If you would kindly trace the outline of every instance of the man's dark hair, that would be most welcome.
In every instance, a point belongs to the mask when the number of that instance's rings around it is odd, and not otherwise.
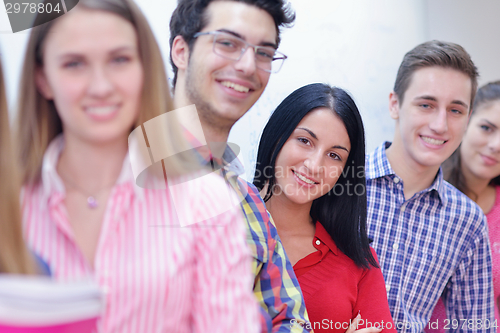
[[[453,43],[434,40],[420,44],[410,51],[406,53],[399,68],[393,90],[398,97],[399,104],[403,103],[404,95],[410,84],[414,72],[421,68],[434,67],[451,68],[459,71],[465,74],[471,79],[472,87],[471,93],[470,108],[472,107],[478,84],[477,80],[478,74],[477,68],[472,61],[470,56],[462,46]]]
[[[173,42],[176,36],[182,36],[191,51],[195,40],[194,34],[201,31],[208,23],[208,18],[206,14],[206,9],[211,2],[220,0],[179,0],[177,8],[173,12],[170,22],[170,49],[172,48]],[[254,6],[267,12],[273,19],[275,23],[277,34],[276,44],[279,45],[280,39],[280,27],[288,27],[295,21],[295,14],[286,0],[229,0],[244,3]],[[172,60],[171,54],[170,59],[174,73],[173,86],[175,87],[178,69]]]
[[[364,129],[360,113],[353,99],[343,89],[320,83],[306,85],[296,90],[283,100],[273,113],[263,131],[259,145],[253,184],[261,191],[267,186],[266,192],[263,199],[267,202],[271,198],[276,187],[276,161],[282,148],[298,125],[307,114],[320,108],[327,108],[342,120],[349,137],[351,148],[343,171],[334,187],[326,194],[314,200],[311,207],[310,215],[314,221],[320,222],[330,235],[339,249],[361,268],[379,267],[371,252],[366,229],[367,209],[366,180],[364,171],[365,161],[365,142]],[[355,188],[363,188],[362,193],[358,194],[348,193],[343,190],[351,185]],[[336,193],[340,187],[341,194]]]

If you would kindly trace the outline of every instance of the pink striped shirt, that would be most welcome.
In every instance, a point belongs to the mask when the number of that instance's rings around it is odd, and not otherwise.
[[[34,187],[25,187],[23,191],[24,234],[32,249],[48,263],[55,278],[59,280],[67,280],[93,277],[102,288],[107,302],[99,324],[100,332],[257,332],[259,328],[257,304],[252,293],[251,260],[245,241],[245,232],[241,213],[236,209],[228,209],[221,215],[187,227],[181,227],[178,216],[190,216],[199,221],[201,216],[210,216],[220,203],[218,193],[227,189],[222,179],[214,175],[205,176],[182,184],[183,205],[173,205],[172,191],[139,188],[135,185],[128,157],[126,158],[120,175],[109,197],[102,225],[93,269],[88,263],[75,242],[65,206],[65,191],[63,183],[56,172],[56,164],[65,143],[61,135],[51,143],[44,156],[41,184]],[[179,212],[179,206],[188,207],[190,212]]]

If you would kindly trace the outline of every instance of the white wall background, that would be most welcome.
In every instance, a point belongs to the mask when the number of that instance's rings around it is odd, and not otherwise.
[[[480,83],[500,79],[500,66],[496,63],[500,57],[500,43],[498,39],[500,28],[500,1],[495,0],[289,0],[298,16],[294,27],[283,31],[280,51],[290,56],[280,73],[273,74],[266,90],[260,100],[233,128],[229,140],[239,145],[242,149],[241,157],[247,168],[247,178],[252,179],[252,167],[254,163],[260,134],[271,112],[289,93],[303,85],[314,82],[325,82],[348,90],[354,98],[363,116],[367,137],[367,150],[371,151],[384,140],[391,140],[393,133],[393,122],[388,114],[387,107],[388,94],[392,88],[400,61],[405,53],[418,44],[430,39],[439,39],[456,42],[463,45],[469,52],[479,68],[482,76]],[[18,89],[20,69],[28,32],[12,33],[4,8],[0,8],[0,50],[6,76],[9,102],[13,110]],[[156,35],[167,64],[168,60],[168,24],[171,13],[176,5],[176,0],[136,0],[148,18]]]
[[[463,46],[470,54],[476,65],[479,69],[480,74],[479,85],[492,81],[500,80],[500,1],[496,0],[427,0],[428,34],[428,39],[441,39],[455,42]]]

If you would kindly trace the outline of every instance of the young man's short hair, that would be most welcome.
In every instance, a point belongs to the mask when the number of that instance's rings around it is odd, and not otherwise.
[[[479,75],[476,67],[472,61],[470,56],[461,45],[448,42],[434,40],[420,44],[410,51],[406,53],[399,68],[393,90],[399,98],[399,104],[403,103],[404,95],[410,84],[414,72],[422,68],[437,66],[438,67],[449,68],[457,70],[465,74],[471,79],[472,87],[470,107],[472,107],[478,84],[477,79]]]
[[[194,34],[201,31],[208,23],[206,13],[206,9],[211,2],[221,0],[179,0],[177,8],[173,12],[170,22],[170,48],[172,48],[173,42],[176,36],[181,35],[188,45],[191,50],[194,43]],[[273,19],[275,23],[277,34],[276,44],[279,45],[280,40],[279,27],[289,27],[295,20],[295,14],[289,5],[285,0],[230,0],[240,2],[255,6],[267,12]],[[173,84],[175,86],[177,78],[177,68],[170,55],[170,59],[174,73]]]

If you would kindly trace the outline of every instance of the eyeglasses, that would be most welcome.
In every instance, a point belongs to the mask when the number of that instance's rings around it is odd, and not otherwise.
[[[264,71],[271,73],[277,73],[281,68],[287,56],[277,51],[273,47],[267,46],[257,46],[249,43],[240,38],[225,32],[219,31],[212,31],[208,32],[199,32],[193,35],[193,39],[203,35],[213,35],[213,52],[218,55],[227,59],[236,61],[240,60],[248,48],[251,47],[254,51],[256,63],[256,67]]]

